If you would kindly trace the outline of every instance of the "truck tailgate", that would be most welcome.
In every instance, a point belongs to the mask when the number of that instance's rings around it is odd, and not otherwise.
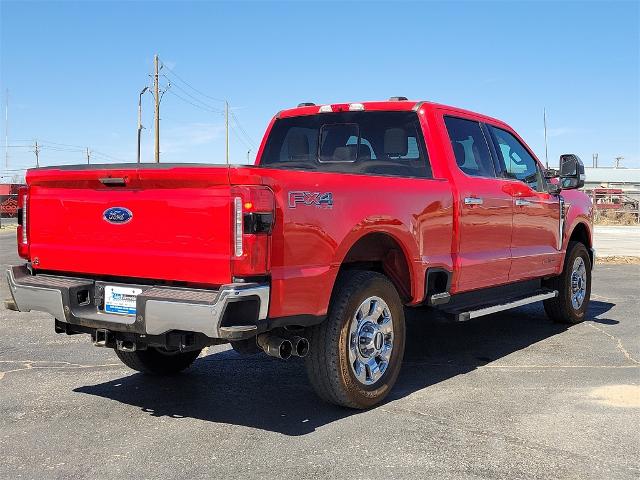
[[[117,168],[73,169],[54,168],[30,171],[27,180],[29,187],[29,223],[30,255],[35,269],[112,276],[143,278],[216,285],[230,282],[231,228],[230,191],[228,169],[223,166],[163,166],[154,168],[130,166]],[[109,209],[117,215],[107,220]]]

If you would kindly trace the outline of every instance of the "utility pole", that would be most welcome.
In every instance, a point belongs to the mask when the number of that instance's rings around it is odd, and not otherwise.
[[[227,101],[225,101],[225,131],[226,153],[226,163],[228,166],[229,162],[229,106]]]
[[[159,115],[160,96],[159,95],[159,59],[157,53],[154,57],[154,83],[155,105],[155,162],[159,164],[160,158],[159,133],[160,120]]]
[[[547,127],[546,110],[546,106],[543,110],[544,133],[545,153],[545,165],[548,170],[549,167],[548,160],[548,156],[547,135]]]
[[[250,156],[251,150],[250,148],[247,152],[247,164],[251,163],[250,162]]]
[[[90,164],[90,150],[87,146],[86,151],[87,164]]]
[[[36,158],[36,168],[39,168],[39,159],[40,147],[38,144],[37,139],[35,142],[35,146],[34,151]]]
[[[142,110],[141,107],[141,102],[142,96],[148,89],[147,85],[141,91],[139,95],[138,110],[137,138],[137,163],[141,163],[141,131],[144,127],[142,126],[141,119]]]
[[[9,100],[9,91],[7,87],[6,91],[5,102],[5,169],[8,169],[9,157],[8,137],[9,133],[9,122],[8,118]]]
[[[592,166],[593,168],[597,168],[598,160],[598,153],[593,153],[592,158]]]
[[[615,157],[615,161],[616,161],[615,166],[616,170],[618,168],[620,168],[620,162],[625,158],[622,156],[617,156],[619,157]]]

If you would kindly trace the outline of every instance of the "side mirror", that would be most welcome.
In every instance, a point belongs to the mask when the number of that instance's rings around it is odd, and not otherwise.
[[[577,155],[573,154],[564,154],[560,156],[560,184],[563,189],[574,189],[583,188],[585,181],[585,172],[583,163]]]

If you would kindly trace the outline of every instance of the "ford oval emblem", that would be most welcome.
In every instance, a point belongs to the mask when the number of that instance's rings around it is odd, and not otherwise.
[[[103,219],[108,222],[114,224],[125,224],[131,221],[133,217],[132,211],[122,207],[111,207],[104,211],[103,215]]]

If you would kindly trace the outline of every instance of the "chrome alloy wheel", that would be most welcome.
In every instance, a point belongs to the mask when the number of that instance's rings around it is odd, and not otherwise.
[[[382,377],[390,362],[394,338],[391,312],[386,302],[379,297],[373,296],[363,301],[357,309],[355,314],[351,320],[349,335],[349,360],[351,369],[358,381],[364,385],[373,385]]]
[[[581,307],[586,295],[587,283],[587,275],[585,263],[582,257],[576,257],[573,264],[571,275],[571,300],[574,310],[577,310]]]

